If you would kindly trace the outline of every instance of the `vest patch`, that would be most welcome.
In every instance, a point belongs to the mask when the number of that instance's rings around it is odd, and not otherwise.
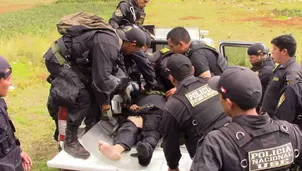
[[[170,51],[170,49],[168,48],[163,48],[159,51],[163,54],[164,54]]]
[[[285,94],[284,92],[281,96],[277,105],[277,108],[279,108],[285,100],[286,99]]]
[[[186,94],[185,95],[188,100],[192,106],[193,107],[194,107],[199,104],[219,94],[218,93],[218,92],[214,90],[212,90],[207,84],[205,85],[200,87]]]
[[[273,81],[279,81],[279,77],[273,77]]]
[[[294,157],[292,144],[291,143],[287,143],[287,144],[280,146],[272,148],[257,150],[248,152],[249,168],[250,171],[254,171],[263,170],[281,167],[284,166],[289,165],[293,163]]]

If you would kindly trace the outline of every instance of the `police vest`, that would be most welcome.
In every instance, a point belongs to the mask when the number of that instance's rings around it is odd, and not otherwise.
[[[251,171],[262,170],[272,170],[285,171],[291,168],[293,164],[295,158],[299,156],[299,152],[295,147],[299,146],[296,144],[292,144],[290,140],[291,139],[287,122],[273,120],[274,124],[269,127],[264,128],[259,130],[247,132],[245,129],[235,122],[230,123],[224,127],[219,128],[226,136],[234,146],[239,159],[240,165],[243,171],[247,170]]]
[[[129,8],[128,10],[130,11],[131,15],[129,16],[127,15],[125,19],[128,21],[124,24],[128,24],[130,23],[135,24],[140,26],[143,25],[146,14],[143,9],[141,9],[135,5],[134,4],[138,3],[134,1],[137,1],[135,0],[122,0],[122,2],[121,0],[119,4],[118,7],[120,4],[121,3],[125,2],[129,4]],[[131,17],[131,18],[128,17],[132,16]]]
[[[155,61],[154,65],[154,69],[156,73],[157,76],[161,76],[160,75],[166,78],[169,76],[169,73],[166,73],[166,68],[168,59],[166,58],[168,58],[173,54],[168,48],[168,50],[165,48],[160,50],[160,54],[159,58]]]
[[[3,99],[0,99],[0,126],[1,130],[0,137],[0,158],[2,158],[6,156],[6,155],[17,147],[17,145],[20,145],[19,141],[16,138],[14,134],[15,130],[15,128],[11,121],[5,108],[5,103]]]
[[[128,76],[129,76],[132,81],[135,81],[140,82],[141,74],[140,70],[139,70],[137,65],[135,61],[130,57],[126,58],[128,59],[125,59],[124,63],[126,68],[126,72]],[[134,53],[133,55],[135,55]]]
[[[168,78],[170,74],[166,68],[169,57],[173,54],[168,48],[164,48],[159,51],[160,52],[160,56],[159,57],[154,63],[154,68],[156,75],[157,81],[163,86],[166,91],[169,90],[174,87],[171,82]]]
[[[213,130],[215,124],[213,122],[217,120],[222,116],[223,112],[222,106],[219,101],[219,97],[218,92],[211,89],[208,85],[205,79],[194,78],[194,79],[188,81],[181,85],[179,89],[177,90],[176,94],[171,96],[179,100],[186,106],[189,111],[191,118],[193,118],[192,123],[200,137],[202,137],[208,133],[209,131]]]
[[[202,49],[206,49],[211,51],[214,52],[217,57],[217,65],[220,69],[222,73],[223,72],[228,66],[227,60],[214,48],[207,45],[201,42],[199,42],[193,41],[189,50],[186,54],[186,56],[190,57],[194,51],[195,52],[197,50]],[[221,73],[213,73],[216,75],[220,75]]]

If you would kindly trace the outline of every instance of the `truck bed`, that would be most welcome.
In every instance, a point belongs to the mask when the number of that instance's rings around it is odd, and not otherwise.
[[[168,169],[162,148],[161,149],[158,142],[158,147],[154,150],[152,161],[148,167],[143,167],[138,164],[138,159],[129,155],[136,152],[135,146],[130,151],[122,154],[122,159],[118,161],[113,161],[108,159],[99,152],[98,147],[98,141],[101,140],[107,143],[112,144],[113,140],[106,135],[105,129],[98,124],[97,124],[92,128],[84,135],[80,139],[80,141],[83,145],[92,155],[86,160],[75,158],[68,154],[63,150],[52,159],[47,162],[48,167],[64,169],[68,170],[87,171],[130,171],[167,171]],[[180,147],[182,153],[182,157],[179,164],[179,170],[189,170],[191,165],[192,161],[185,147]]]

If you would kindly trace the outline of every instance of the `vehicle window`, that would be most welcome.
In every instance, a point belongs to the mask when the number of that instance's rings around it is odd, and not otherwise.
[[[225,56],[227,57],[229,64],[233,65],[237,65],[249,67],[251,66],[249,62],[249,61],[248,57],[247,52],[248,47],[243,47],[229,46],[225,46],[224,49]]]

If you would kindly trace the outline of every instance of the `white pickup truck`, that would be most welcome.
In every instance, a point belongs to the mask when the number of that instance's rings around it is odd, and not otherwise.
[[[143,167],[138,164],[138,159],[129,155],[136,152],[135,148],[128,152],[123,153],[121,161],[112,161],[101,154],[98,149],[98,141],[100,140],[112,144],[113,140],[109,135],[108,131],[99,123],[98,123],[84,135],[80,139],[80,141],[83,145],[92,155],[86,160],[75,158],[68,154],[63,150],[58,153],[55,157],[47,162],[47,166],[53,168],[58,168],[64,170],[89,171],[130,171],[128,170],[137,171],[166,171],[168,170],[163,151],[159,143],[157,148],[155,149],[151,163],[148,167]],[[254,42],[234,42],[222,41],[219,46],[219,50],[229,61],[229,63],[239,65],[248,65],[248,60],[246,52],[248,47]],[[167,46],[166,35],[173,28],[153,28],[152,33],[156,35],[156,40],[152,42],[152,45],[149,51],[153,52]],[[208,34],[208,31],[203,31],[193,27],[194,28],[186,28],[189,32],[192,40],[202,40],[211,45],[214,46],[213,40],[209,38],[205,38],[204,35]],[[191,163],[192,161],[185,147],[180,146],[182,157],[179,164],[179,169],[183,171],[190,170]],[[114,105],[112,105],[113,109],[118,107]],[[117,103],[113,99],[112,103]]]

